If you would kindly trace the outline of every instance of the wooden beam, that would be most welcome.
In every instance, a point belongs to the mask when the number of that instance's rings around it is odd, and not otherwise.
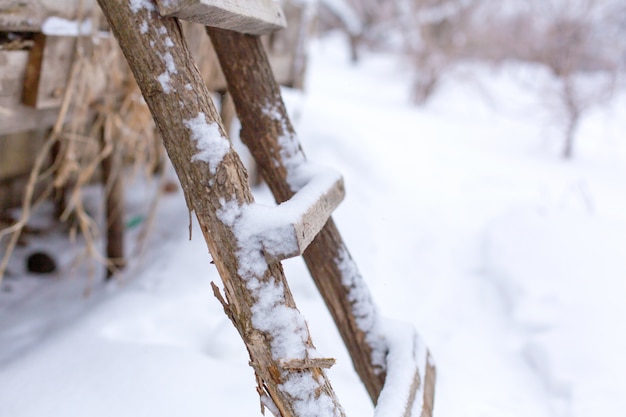
[[[283,12],[278,2],[270,0],[157,0],[159,12],[164,16],[171,16],[208,26],[221,28],[249,34],[266,34],[286,27],[286,20]]]

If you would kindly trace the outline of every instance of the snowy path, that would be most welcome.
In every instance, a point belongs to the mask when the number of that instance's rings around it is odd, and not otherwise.
[[[626,146],[620,133],[626,130],[624,99],[611,110],[593,113],[582,126],[577,160],[564,164],[551,149],[554,132],[537,106],[537,95],[512,80],[542,78],[540,71],[514,68],[507,73],[475,68],[457,72],[425,109],[409,105],[409,77],[392,57],[372,55],[353,68],[339,39],[331,39],[314,45],[307,96],[289,98],[298,114],[296,126],[308,158],[333,167],[345,175],[347,195],[334,217],[383,314],[413,323],[428,342],[438,366],[435,415],[441,417],[546,417],[621,416],[626,406],[621,380],[626,373],[626,191]],[[180,193],[164,199],[153,241],[159,242],[140,264],[132,266],[123,286],[97,287],[87,301],[80,296],[86,282],[73,278],[43,285],[35,278],[11,279],[14,293],[0,293],[0,417],[81,416],[158,416],[258,415],[259,407],[245,349],[210,291],[210,280],[219,281],[198,231],[190,243],[186,241],[186,213]],[[373,414],[366,393],[357,381],[336,331],[299,258],[285,263],[287,276],[320,354],[339,359],[328,374],[349,416]],[[41,288],[28,302],[19,295],[32,284]],[[268,201],[267,190],[259,190],[259,198]]]

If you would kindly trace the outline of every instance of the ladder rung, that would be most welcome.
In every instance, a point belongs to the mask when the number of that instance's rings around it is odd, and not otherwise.
[[[207,26],[231,30],[242,33],[258,35],[269,33],[286,27],[286,21],[284,13],[279,3],[273,0],[186,0],[156,0],[160,15],[171,16]]]
[[[294,257],[300,256],[324,226],[334,210],[341,202],[345,195],[344,185],[342,176],[337,172],[328,168],[321,169],[316,167],[314,174],[309,177],[306,183],[291,199],[273,207],[255,204],[248,207],[241,220],[246,223],[244,228],[260,242],[265,257],[268,262],[275,262]],[[308,168],[314,165],[307,163]]]

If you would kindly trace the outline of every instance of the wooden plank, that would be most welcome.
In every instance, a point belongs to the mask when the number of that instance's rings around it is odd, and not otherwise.
[[[74,19],[78,17],[79,12],[84,16],[89,17],[96,4],[95,0],[0,0],[0,31],[9,32],[41,32],[43,24],[48,17],[55,16],[70,19]]]
[[[242,33],[259,35],[272,32],[286,27],[286,21],[285,16],[278,2],[270,0],[157,0],[159,12],[164,16],[171,16],[208,26],[231,30]]]
[[[40,130],[36,131],[24,131],[7,135],[0,136],[0,181],[13,178],[21,175],[25,175],[29,173],[35,160],[39,149],[44,142],[46,136],[45,131]]]
[[[303,254],[306,249],[325,225],[333,212],[343,200],[345,196],[345,189],[343,179],[341,176],[333,184],[324,194],[319,197],[301,217],[299,221],[294,226],[298,241],[299,255]],[[306,186],[292,198],[298,199],[298,194],[302,193],[306,191]]]
[[[24,79],[24,75],[28,60],[29,55],[28,51],[16,50],[12,51],[0,51],[0,106],[7,107],[20,103]]]
[[[291,229],[290,233],[297,245],[291,251],[285,252],[277,251],[273,250],[271,246],[264,246],[264,252],[266,259],[270,262],[275,262],[294,257],[301,256],[327,222],[333,212],[345,197],[345,190],[343,178],[339,177],[314,201],[310,201],[310,190],[308,189],[316,179],[312,179],[310,183],[306,185],[289,200],[281,205],[288,210],[291,209],[287,206],[309,207],[298,218],[297,220],[289,225]],[[280,215],[281,206],[278,206],[276,214]],[[270,236],[273,231],[269,230]]]
[[[59,107],[62,102],[74,54],[76,38],[61,36],[49,36],[39,33],[34,36],[35,45],[30,52],[24,80],[23,99],[24,104],[40,109],[45,108]]]
[[[41,129],[53,126],[58,118],[59,108],[40,109],[40,110],[30,107],[16,104],[9,107],[0,106],[0,135],[8,134],[30,130]]]

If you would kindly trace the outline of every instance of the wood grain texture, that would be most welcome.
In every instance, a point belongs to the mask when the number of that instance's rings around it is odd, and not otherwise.
[[[275,358],[272,346],[272,335],[253,326],[251,309],[257,300],[254,291],[249,290],[243,277],[239,275],[238,242],[231,228],[220,220],[218,212],[228,203],[242,206],[253,202],[245,171],[238,156],[231,147],[213,171],[209,164],[201,160],[191,161],[199,151],[191,139],[191,133],[186,122],[203,114],[207,123],[215,123],[221,135],[225,134],[207,88],[191,58],[178,21],[174,18],[161,17],[151,3],[133,13],[128,0],[98,0],[127,60],[151,112],[182,186],[189,209],[194,211],[205,240],[224,285],[225,299],[216,291],[227,314],[239,332],[250,355],[250,363],[256,374],[259,394],[271,399],[283,417],[296,416],[295,404],[297,399],[287,392],[282,384],[291,378],[313,378],[319,385],[315,392],[307,393],[313,398],[329,396],[335,417],[344,415],[323,370],[318,367],[303,369],[284,369],[279,359]],[[295,304],[280,263],[268,264],[264,275],[258,278],[263,284],[274,285],[286,308],[295,309]],[[163,73],[169,74],[168,86],[164,89]],[[306,346],[313,346],[306,329]]]
[[[271,68],[259,37],[246,35],[214,28],[206,27],[215,47],[242,125],[241,138],[250,150],[277,202],[281,203],[291,198],[294,194],[287,181],[287,169],[280,157],[281,149],[277,139],[285,135],[295,135],[280,93],[280,88],[273,78]],[[355,368],[375,404],[384,384],[385,372],[371,362],[372,350],[365,341],[366,334],[359,328],[349,296],[352,286],[342,284],[342,273],[337,261],[342,256],[350,255],[331,217],[303,254],[307,266],[333,318],[350,354]],[[280,115],[279,120],[266,112],[268,105]]]
[[[270,0],[157,0],[159,11],[163,16],[173,16],[185,20],[213,27],[217,27],[250,34],[261,34],[270,33],[286,26],[285,16],[278,2]]]

